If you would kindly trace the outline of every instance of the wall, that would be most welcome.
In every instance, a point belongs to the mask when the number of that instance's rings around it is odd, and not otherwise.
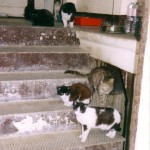
[[[148,113],[149,115],[150,97],[149,98],[150,85],[146,83],[148,82],[150,78],[149,67],[150,45],[150,16],[149,18],[149,24],[147,40],[146,45],[145,53],[144,57],[143,74],[142,80],[140,102],[138,118],[137,130],[137,134],[135,144],[135,150],[149,150],[150,148],[149,142],[150,142],[150,123],[150,119]],[[149,12],[149,17],[150,15],[150,10]]]
[[[13,16],[18,17],[23,17],[24,12],[24,8],[25,8],[27,4],[27,0],[0,0],[0,15],[12,16],[15,17]],[[35,0],[35,7],[36,9],[40,9],[45,8],[51,11],[52,13],[53,11],[53,2],[55,1],[51,0]]]
[[[64,2],[71,2],[75,3],[77,10],[77,11],[82,12],[101,13],[99,14],[112,14],[112,13],[116,15],[126,15],[127,11],[127,7],[131,2],[135,2],[138,0],[68,0],[64,0]],[[113,8],[113,1],[114,1],[114,11]]]
[[[150,37],[148,39],[148,18],[150,18],[150,7],[149,0],[138,0],[145,3],[144,8],[144,13],[142,29],[142,38],[137,44],[137,52],[139,55],[139,57],[137,73],[135,80],[135,86],[134,84],[135,89],[134,92],[134,96],[133,103],[131,120],[130,133],[130,141],[129,150],[148,150],[147,148],[149,143],[146,142],[149,142],[146,136],[148,132],[149,125],[146,123],[149,123],[148,120],[149,119],[148,108],[149,107],[147,103],[148,103],[149,99],[144,94],[144,100],[143,97],[143,93],[141,93],[145,85],[146,87],[147,88],[148,88],[149,81],[147,78],[146,81],[148,83],[144,84],[145,76],[145,65],[143,69],[143,60],[148,58],[146,57],[145,56],[145,52],[147,55],[147,50],[149,51],[149,49],[145,49],[145,47],[148,48],[146,45],[148,44],[148,41]],[[142,83],[142,78],[143,80],[143,86]],[[147,95],[149,94],[149,89],[148,92]],[[149,70],[149,65],[148,68],[147,70]],[[141,133],[142,131],[142,135],[141,137]],[[147,146],[146,147],[146,148],[143,147]],[[144,93],[146,92],[145,90]]]

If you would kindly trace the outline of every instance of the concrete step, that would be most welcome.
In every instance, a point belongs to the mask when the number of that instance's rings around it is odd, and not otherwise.
[[[40,149],[43,145],[45,148],[45,150],[53,150],[58,149],[62,150],[61,147],[65,150],[75,150],[78,146],[85,147],[90,147],[95,148],[95,146],[99,148],[104,147],[117,148],[114,150],[122,150],[121,147],[124,141],[124,139],[119,132],[113,140],[105,136],[106,132],[99,130],[92,130],[88,138],[86,143],[80,143],[79,136],[81,128],[76,120],[74,113],[71,107],[67,107],[63,105],[62,101],[59,99],[48,99],[46,100],[33,100],[29,101],[0,103],[0,111],[1,115],[0,120],[0,147],[6,148],[3,150],[9,150],[13,146],[12,148],[20,150],[24,149],[27,150],[38,149],[35,143],[41,143],[38,145]],[[16,144],[20,138],[21,143],[18,144],[18,148]],[[76,141],[78,145],[72,144]],[[62,137],[63,141],[61,143],[60,141]],[[32,144],[32,148],[28,145]],[[64,141],[65,147],[62,144]],[[37,141],[40,140],[40,142]]]
[[[88,52],[82,49],[77,46],[1,46],[0,49],[0,72],[13,71],[28,71],[57,70],[65,70],[69,68],[70,69],[83,69],[81,70],[89,69],[89,67],[91,63],[90,57]]]
[[[0,102],[0,112],[1,116],[9,115],[14,114],[23,114],[28,113],[43,112],[59,110],[69,110],[70,108],[71,107],[67,107],[63,106],[63,103],[61,99],[59,98],[51,98],[47,99],[30,99],[17,101],[16,99],[16,101]]]
[[[62,132],[58,132],[43,134],[36,134],[31,136],[27,136],[9,137],[1,137],[0,140],[0,144],[1,150],[47,150],[87,150],[85,149],[92,150],[117,150],[122,150],[122,147],[124,140],[119,134],[113,139],[106,137],[105,133],[102,132],[96,129],[97,130],[91,130],[91,131],[86,142],[82,144],[79,138],[80,132],[79,130],[70,130]]]
[[[27,135],[38,134],[50,132],[52,132],[64,130],[75,129],[79,126],[75,118],[75,116],[71,107],[68,107],[64,106],[62,102],[57,100],[58,101],[51,101],[47,102],[43,101],[43,105],[41,102],[28,102],[20,104],[16,102],[13,105],[12,103],[6,104],[0,104],[2,109],[1,112],[7,115],[1,115],[0,120],[0,137]],[[7,106],[9,105],[10,107],[13,106],[11,109]]]
[[[1,36],[0,41],[0,45],[25,45],[30,46],[28,45],[40,46],[44,45],[45,46],[51,46],[68,45],[79,45],[79,40],[76,36],[76,30],[74,29],[58,27],[46,27],[28,26],[18,26],[8,25],[6,26],[4,25],[0,26],[0,34]]]
[[[0,102],[5,101],[16,101],[32,99],[41,99],[59,97],[57,96],[57,92],[56,90],[57,86],[65,85],[69,85],[73,83],[82,82],[80,83],[86,84],[88,83],[86,78],[80,78],[74,75],[64,74],[64,71],[55,71],[39,72],[33,71],[35,72],[8,72],[0,73]]]

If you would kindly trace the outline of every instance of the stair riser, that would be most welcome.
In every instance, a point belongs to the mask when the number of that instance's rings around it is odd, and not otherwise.
[[[34,71],[53,70],[58,70],[77,69],[81,69],[85,70],[89,68],[90,64],[90,58],[88,54],[84,53],[25,53],[27,52],[21,53],[8,53],[2,52],[4,53],[0,53],[0,70],[1,72],[6,71]]]
[[[66,130],[66,131],[70,129],[74,130],[78,130],[79,126],[75,118],[75,116],[72,110],[67,110],[63,111],[59,110],[59,111],[41,113],[25,114],[18,115],[6,116],[1,117],[0,124],[0,137],[5,136],[14,135],[12,136],[25,135],[29,135],[42,133],[51,132],[63,131]]]
[[[61,45],[79,45],[79,39],[76,38],[76,35],[75,30],[71,29],[53,28],[49,28],[33,27],[25,26],[27,27],[11,26],[1,26],[0,29],[0,34],[1,36],[0,41],[0,45],[32,45],[39,46],[43,45],[47,46],[52,45],[50,46]]]
[[[49,98],[58,97],[57,94],[57,89],[56,91],[57,86],[66,85],[70,85],[70,84],[79,82],[83,83],[87,83],[87,80],[85,79],[71,78],[73,79],[54,79],[36,80],[28,80],[10,81],[0,81],[0,101],[8,101],[19,100],[36,99]]]
[[[61,149],[64,150],[123,150],[122,147],[123,147],[123,143],[121,142],[116,142],[114,143],[105,144],[99,145],[85,146],[81,147],[71,148]],[[59,150],[58,148],[57,150]]]

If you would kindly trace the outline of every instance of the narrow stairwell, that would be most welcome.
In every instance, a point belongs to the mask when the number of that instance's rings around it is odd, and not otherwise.
[[[3,25],[0,26],[0,150],[122,150],[122,146],[125,139],[118,133],[116,137],[113,139],[106,137],[106,133],[99,130],[92,130],[86,142],[82,144],[79,138],[80,130],[80,126],[77,122],[72,109],[63,105],[63,103],[57,95],[56,90],[57,86],[64,85],[69,85],[73,83],[80,82],[88,85],[88,82],[86,78],[80,78],[76,76],[63,74],[66,69],[72,69],[81,70],[87,72],[91,69],[91,65],[92,61],[89,53],[85,50],[80,48],[80,42],[76,35],[75,29],[64,29],[60,27],[53,28],[39,27],[34,27],[30,25],[26,25],[24,21],[20,20],[20,27],[17,19],[17,26],[9,24]]]

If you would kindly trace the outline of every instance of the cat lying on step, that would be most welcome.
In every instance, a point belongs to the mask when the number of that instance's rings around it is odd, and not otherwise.
[[[72,28],[74,27],[74,18],[76,13],[76,9],[74,4],[70,2],[66,3],[63,3],[65,4],[61,5],[60,9],[59,14],[63,23],[65,29],[68,25],[69,22],[69,27]]]
[[[105,135],[111,138],[114,138],[116,134],[116,131],[120,131],[121,130],[120,128],[121,116],[119,112],[116,109],[103,107],[102,108],[98,107],[89,107],[88,105],[81,102],[79,102],[75,101],[74,103],[73,101],[73,107],[76,117],[77,121],[81,124],[82,128],[82,132],[79,138],[81,138],[81,142],[85,142],[91,129],[94,128],[98,128],[102,130],[106,130],[110,131]]]
[[[25,19],[29,20],[31,21],[33,25],[46,26],[54,26],[54,18],[53,14],[49,11],[45,9],[35,9],[34,2],[34,0],[28,0],[27,3],[27,5],[24,10],[24,15]]]
[[[74,74],[78,76],[80,76],[87,77],[92,89],[92,93],[97,92],[97,94],[100,96],[108,94],[113,90],[114,84],[114,79],[110,71],[107,67],[97,67],[93,69],[92,69],[89,73],[85,74],[78,72],[80,71],[67,70],[66,69],[65,74]]]
[[[46,26],[52,26],[50,27],[54,26],[54,18],[53,14],[49,11],[45,9],[34,9],[32,12],[32,18],[31,16],[32,20],[31,20],[33,25]]]
[[[90,89],[86,86],[80,83],[76,83],[74,84],[70,85],[72,86],[61,86],[57,87],[57,93],[60,97],[64,103],[65,106],[70,106],[72,105],[74,101],[79,101],[83,103],[88,104],[90,103],[91,93]]]

